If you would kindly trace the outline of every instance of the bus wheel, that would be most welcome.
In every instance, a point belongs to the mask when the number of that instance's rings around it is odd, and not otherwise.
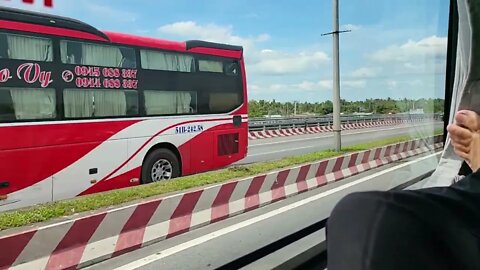
[[[161,148],[153,151],[148,155],[142,167],[142,183],[146,183],[157,182],[165,180],[169,180],[178,177],[180,174],[180,168],[178,159],[174,153],[170,150]]]

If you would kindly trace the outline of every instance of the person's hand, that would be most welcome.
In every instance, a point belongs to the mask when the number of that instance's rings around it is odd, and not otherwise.
[[[455,153],[460,157],[463,158],[474,172],[480,168],[480,117],[476,112],[465,110],[463,110],[456,113],[455,118],[455,123],[451,124],[447,127]]]

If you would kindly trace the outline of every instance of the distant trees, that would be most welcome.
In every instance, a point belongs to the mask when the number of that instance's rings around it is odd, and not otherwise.
[[[388,98],[386,99],[367,99],[363,101],[348,101],[341,98],[341,107],[342,113],[349,114],[357,112],[382,114],[407,112],[411,110],[422,109],[426,113],[432,113],[443,112],[444,106],[444,99],[420,99],[416,100],[408,99],[403,99],[397,100]],[[272,101],[262,100],[249,100],[249,117],[261,117],[267,115],[277,115],[290,116],[294,114],[295,102],[279,102],[274,99]],[[300,102],[296,104],[297,108],[297,114],[310,114],[325,115],[333,112],[333,103],[329,100],[326,101],[313,103],[309,102]]]

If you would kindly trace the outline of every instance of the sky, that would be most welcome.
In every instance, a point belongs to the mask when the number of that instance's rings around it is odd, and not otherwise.
[[[246,64],[249,99],[309,102],[323,101],[332,99],[332,37],[321,35],[332,31],[332,0],[239,0],[235,1],[211,0],[53,0],[53,8],[43,8],[41,0],[37,0],[34,5],[24,4],[19,0],[0,0],[0,5],[45,12],[75,18],[88,23],[99,29],[179,41],[198,39],[244,46]],[[445,63],[447,43],[448,0],[340,0],[340,30],[352,30],[340,36],[340,60],[341,98],[348,100],[363,100],[367,98],[442,98],[444,94]]]

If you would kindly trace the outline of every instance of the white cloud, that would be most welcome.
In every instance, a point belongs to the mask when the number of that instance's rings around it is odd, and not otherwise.
[[[410,40],[402,45],[393,45],[386,48],[378,51],[370,55],[370,59],[381,62],[404,62],[414,60],[419,58],[432,57],[442,57],[446,55],[447,41],[447,37],[438,37],[434,35],[417,41]]]
[[[353,31],[360,30],[362,27],[359,25],[349,24],[345,24],[340,27],[340,30],[349,30]]]
[[[398,84],[398,82],[394,80],[390,80],[386,82],[389,89],[391,90],[396,88]]]
[[[248,89],[252,91],[256,94],[262,93],[263,94],[270,94],[270,95],[282,93],[283,94],[291,94],[293,99],[294,95],[300,95],[303,93],[313,93],[323,91],[331,91],[333,87],[332,80],[328,80],[312,81],[305,80],[300,83],[296,83],[292,84],[286,83],[285,84],[279,83],[261,86],[257,84],[250,84]],[[341,82],[341,88],[357,89],[366,88],[366,81],[362,80],[345,80]]]
[[[249,87],[247,88],[251,91],[257,92],[255,91],[261,90],[261,87],[255,84],[251,84],[247,86]]]
[[[243,37],[233,34],[233,26],[222,26],[212,23],[201,25],[193,21],[181,21],[161,26],[158,29],[161,33],[179,36],[190,39],[200,39],[209,41],[243,46],[247,50],[254,46],[254,42],[263,42],[269,40],[270,36],[264,33],[257,36],[249,37]]]
[[[253,72],[265,75],[279,75],[296,74],[317,69],[323,64],[329,61],[329,58],[327,54],[321,51],[289,53],[271,50],[267,49],[268,50],[263,50],[255,56],[255,59],[248,69]]]
[[[193,21],[182,21],[161,26],[157,30],[164,34],[168,34],[190,39],[197,39],[244,46],[245,52],[245,56],[247,63],[247,70],[249,74],[272,75],[277,75],[296,74],[314,69],[318,69],[318,67],[329,60],[328,55],[321,51],[307,51],[291,53],[267,49],[259,50],[257,44],[267,41],[271,38],[269,34],[264,33],[254,36],[241,36],[234,33],[232,26],[223,26],[212,23],[206,24],[199,24]]]
[[[351,76],[355,78],[368,78],[375,77],[379,72],[380,71],[379,68],[367,67],[362,67],[357,69],[352,72]]]
[[[100,17],[104,20],[109,20],[122,23],[135,22],[137,18],[137,14],[129,11],[117,9],[111,6],[97,4],[92,1],[88,1],[88,3],[81,4],[85,9],[92,14]]]
[[[364,80],[344,80],[346,81],[341,81],[341,87],[344,86],[342,87],[355,88],[353,89],[365,88],[366,86],[366,81]]]

